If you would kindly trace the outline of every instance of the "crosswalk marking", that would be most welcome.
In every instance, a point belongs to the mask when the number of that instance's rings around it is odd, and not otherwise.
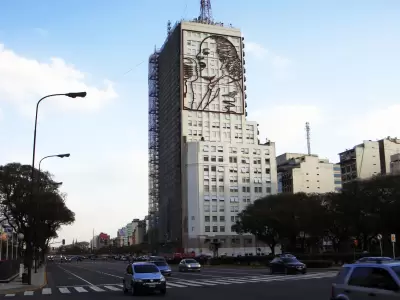
[[[249,283],[264,283],[280,281],[312,280],[332,277],[336,276],[337,272],[320,272],[318,273],[312,273],[301,275],[258,275],[239,277],[200,278],[192,279],[192,280],[180,278],[175,278],[167,280],[166,285],[168,289],[175,288],[202,287],[205,288],[207,287],[212,288],[215,286],[240,284]],[[123,284],[104,284],[102,285],[95,285],[73,286],[53,288],[48,287],[38,291],[27,291],[16,294],[6,294],[5,297],[13,297],[22,293],[25,296],[31,296],[39,294],[46,295],[53,295],[57,293],[66,294],[96,292],[122,292]]]
[[[109,285],[103,287],[106,287],[104,288],[114,291],[119,291],[122,289],[118,288],[117,288],[113,286],[107,286]]]
[[[182,288],[187,286],[183,285],[180,284],[167,282],[167,286],[168,288],[171,287],[175,287]]]
[[[69,289],[67,288],[59,288],[59,291],[64,294],[70,293]]]
[[[100,288],[101,287],[94,286],[89,286],[89,288],[97,292],[101,292],[106,291]]]

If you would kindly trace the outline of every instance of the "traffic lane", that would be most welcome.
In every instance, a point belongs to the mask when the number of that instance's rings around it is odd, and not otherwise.
[[[52,263],[48,263],[46,271],[47,275],[47,286],[50,287],[64,286],[81,285],[85,284],[82,280],[75,276],[67,272],[57,264]]]
[[[80,285],[100,285],[117,284],[121,284],[122,276],[118,276],[104,272],[89,269],[83,266],[72,264],[63,264],[58,266],[59,269],[64,272],[64,276],[58,276],[53,279],[55,286],[59,287],[63,286],[64,287]],[[76,278],[73,280],[68,280],[71,278]]]
[[[239,295],[242,289],[246,291],[244,295],[252,297],[253,299],[262,298],[266,298],[266,296],[270,299],[283,299],[287,300],[298,299],[317,300],[326,299],[330,299],[331,288],[332,282],[332,278],[314,278],[316,279],[296,280],[280,281],[261,283],[253,283],[248,289],[247,287],[243,288],[243,285],[237,285],[233,286],[233,293]]]

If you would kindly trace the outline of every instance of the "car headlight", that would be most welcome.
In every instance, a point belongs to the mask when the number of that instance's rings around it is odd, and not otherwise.
[[[165,277],[163,275],[160,280],[162,282],[166,281]]]
[[[191,265],[187,265],[188,268],[191,268]]]
[[[134,282],[143,282],[143,280],[141,279],[134,279]]]

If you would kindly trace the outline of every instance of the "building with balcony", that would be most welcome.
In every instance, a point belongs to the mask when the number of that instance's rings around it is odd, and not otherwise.
[[[279,193],[296,193],[300,192],[309,193],[322,193],[337,192],[341,191],[342,186],[341,182],[340,167],[332,163],[330,163],[328,159],[322,159],[315,155],[311,155],[295,153],[285,153],[276,157],[277,165]]]

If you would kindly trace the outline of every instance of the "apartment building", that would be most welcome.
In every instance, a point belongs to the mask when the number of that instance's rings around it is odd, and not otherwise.
[[[349,182],[356,179],[363,179],[370,178],[377,175],[381,175],[390,174],[391,170],[391,157],[396,154],[400,153],[400,139],[388,137],[377,141],[367,140],[360,144],[339,154],[343,183]]]
[[[276,157],[277,165],[278,179],[279,193],[296,193],[300,192],[309,193],[320,193],[337,192],[341,191],[342,186],[341,179],[340,168],[336,164],[330,163],[328,159],[322,159],[315,155],[310,155],[298,153],[285,153]]]

